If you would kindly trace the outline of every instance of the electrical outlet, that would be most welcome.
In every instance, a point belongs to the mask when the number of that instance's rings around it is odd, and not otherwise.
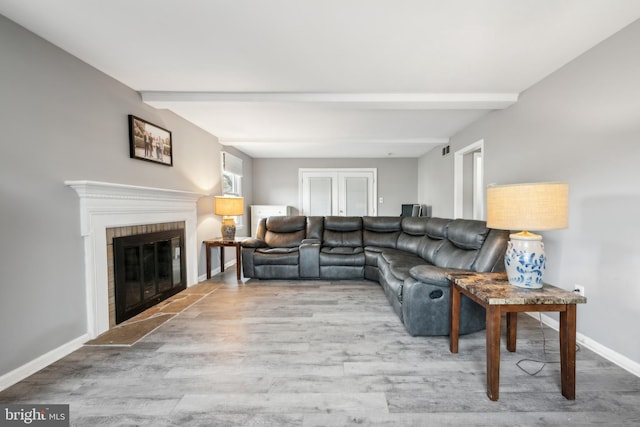
[[[585,296],[585,290],[584,286],[583,286],[576,284],[574,286],[574,292],[575,292],[582,296]]]

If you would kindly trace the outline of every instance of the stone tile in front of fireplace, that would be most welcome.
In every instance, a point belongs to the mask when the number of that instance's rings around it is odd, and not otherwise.
[[[118,325],[85,344],[86,345],[128,346],[132,345],[170,319],[220,287],[222,285],[204,282],[188,288]]]

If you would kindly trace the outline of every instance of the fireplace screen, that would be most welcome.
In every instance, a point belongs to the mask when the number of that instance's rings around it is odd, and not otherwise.
[[[165,299],[186,288],[184,250],[184,230],[173,230],[113,238],[115,281],[116,316],[116,324],[120,323]]]

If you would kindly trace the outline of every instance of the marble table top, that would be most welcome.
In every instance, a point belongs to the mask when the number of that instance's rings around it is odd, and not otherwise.
[[[586,303],[587,299],[579,294],[556,287],[545,283],[542,288],[536,289],[530,289],[517,287],[510,284],[507,279],[506,273],[467,273],[449,273],[446,275],[449,280],[453,281],[456,285],[474,295],[481,300],[490,305],[507,305],[542,304],[571,304]]]

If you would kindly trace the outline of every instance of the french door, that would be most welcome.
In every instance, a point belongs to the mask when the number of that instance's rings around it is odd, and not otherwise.
[[[302,211],[301,215],[314,216],[373,216],[377,214],[376,208],[377,190],[377,169],[373,168],[347,169],[311,169],[303,168],[299,170],[300,182],[300,195]]]

